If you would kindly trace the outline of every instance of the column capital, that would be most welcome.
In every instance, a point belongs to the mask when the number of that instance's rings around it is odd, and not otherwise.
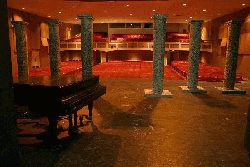
[[[28,25],[28,23],[27,22],[19,21],[12,21],[10,22],[14,25]]]
[[[205,21],[203,20],[191,20],[191,22],[189,23],[194,24],[201,24]]]
[[[57,20],[47,20],[45,21],[49,24],[58,24],[59,26],[60,22]]]
[[[159,20],[163,20],[168,18],[168,14],[153,14],[153,19]]]
[[[235,24],[236,24],[240,25],[244,23],[244,20],[231,20],[225,23],[228,25]]]
[[[79,14],[78,17],[79,18],[81,19],[86,18],[94,20],[94,16],[93,18],[92,14]]]

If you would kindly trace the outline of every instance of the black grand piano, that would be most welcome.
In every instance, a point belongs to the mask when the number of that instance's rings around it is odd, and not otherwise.
[[[69,133],[75,130],[77,126],[77,111],[87,105],[89,110],[89,115],[84,117],[92,121],[92,115],[93,101],[106,93],[106,87],[99,84],[99,76],[82,77],[81,75],[73,75],[71,76],[49,77],[50,76],[28,77],[13,77],[13,81],[14,93],[15,104],[21,106],[28,106],[30,111],[38,113],[47,117],[49,121],[49,128],[47,133],[49,140],[49,142],[53,142],[57,140],[57,121],[59,116],[63,116],[68,115],[69,121]],[[74,116],[74,124],[73,126],[72,119],[72,113]]]

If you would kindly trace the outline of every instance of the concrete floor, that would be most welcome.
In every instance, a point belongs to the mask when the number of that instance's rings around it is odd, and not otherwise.
[[[44,145],[33,137],[20,137],[20,147],[22,158],[23,166],[52,166],[59,167],[63,166],[76,167],[159,167],[171,166],[182,167],[188,167],[205,166],[209,167],[224,166],[241,167],[250,166],[250,160],[248,156],[248,152],[244,145],[250,96],[250,82],[237,83],[236,86],[247,91],[247,95],[223,95],[213,86],[223,86],[222,82],[219,83],[199,82],[199,86],[205,88],[209,92],[206,94],[194,94],[182,92],[179,86],[187,86],[186,81],[178,80],[164,81],[164,89],[169,90],[173,94],[173,98],[144,98],[144,89],[152,88],[152,79],[132,79],[102,78],[100,81],[101,85],[107,86],[107,94],[103,96],[94,102],[93,119],[93,123],[79,129],[79,135],[71,137],[67,136],[67,131],[62,132],[59,136],[59,144],[55,147],[49,148]],[[37,125],[32,131],[32,123],[20,127],[24,130],[20,133],[36,133],[44,130]],[[67,129],[67,121],[62,119],[59,123],[63,129]],[[46,124],[47,120],[41,117],[38,122]],[[80,113],[87,113],[87,106],[78,112]],[[24,120],[18,120],[19,123]]]

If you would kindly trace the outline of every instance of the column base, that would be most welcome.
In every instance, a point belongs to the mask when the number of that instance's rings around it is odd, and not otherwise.
[[[163,90],[162,94],[158,94],[152,91],[154,90],[151,89],[144,89],[144,95],[145,97],[156,98],[172,98],[172,96],[171,92],[170,92],[167,90]]]
[[[246,94],[246,91],[242,90],[240,90],[240,89],[235,87],[234,90],[228,90],[224,87],[214,87],[219,90],[221,90],[219,91],[223,94]]]
[[[201,93],[206,94],[207,92],[205,89],[199,86],[197,86],[197,89],[191,89],[187,87],[189,86],[180,86],[180,88],[181,88],[183,92],[192,93]]]

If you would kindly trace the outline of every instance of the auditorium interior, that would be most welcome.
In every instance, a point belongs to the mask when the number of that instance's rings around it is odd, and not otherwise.
[[[185,0],[176,1],[172,0],[133,1],[55,0],[7,0],[7,9],[8,33],[10,50],[11,70],[14,86],[14,99],[26,99],[26,87],[22,85],[20,67],[23,63],[18,61],[20,43],[16,22],[21,22],[25,24],[24,37],[21,42],[26,41],[27,65],[28,77],[41,79],[29,79],[33,91],[31,99],[27,103],[32,103],[31,107],[16,104],[14,108],[17,119],[15,117],[20,166],[59,166],[120,167],[133,166],[137,167],[194,166],[250,166],[250,147],[250,52],[250,2],[246,0],[213,0],[209,1]],[[67,78],[67,83],[77,80],[79,85],[79,76],[84,77],[83,54],[88,54],[83,45],[83,41],[92,40],[84,44],[91,46],[91,69],[93,73],[92,80],[84,79],[85,85],[96,83],[90,89],[74,95],[88,100],[92,99],[90,104],[85,101],[74,110],[78,115],[74,114],[74,123],[78,128],[71,132],[72,113],[60,115],[56,119],[56,143],[48,144],[48,140],[44,134],[52,129],[53,120],[40,113],[45,112],[48,116],[52,112],[58,113],[59,108],[47,109],[58,102],[54,98],[51,87],[48,92],[43,92],[41,88],[35,90],[33,85],[42,84],[53,87],[52,79],[52,64],[51,53],[54,48],[52,31],[56,31],[47,20],[58,20],[58,44],[59,76]],[[182,87],[191,84],[192,76],[190,70],[195,65],[189,65],[194,62],[191,56],[198,55],[198,68],[196,82],[205,92],[185,92]],[[145,95],[145,89],[157,90],[158,84],[156,71],[160,69],[156,63],[162,63],[162,89],[172,94],[169,99],[163,96],[150,97]],[[156,14],[167,14],[166,18],[164,31],[163,51],[159,62],[157,56],[159,34]],[[68,93],[62,103],[72,110],[72,106],[81,100],[69,100],[69,93],[73,90],[67,90],[63,86],[59,86],[61,92],[57,94]],[[196,31],[193,20],[198,21],[203,20],[198,35],[199,40],[198,54],[195,51],[195,35]],[[228,68],[229,57],[236,53],[235,70],[235,75],[228,74]],[[233,38],[236,32],[230,29],[230,21],[242,21],[238,30],[239,39]],[[223,89],[231,76],[234,88],[230,93],[223,93]],[[90,27],[86,27],[82,14],[91,15]],[[98,95],[88,96],[84,93],[93,94],[100,91]],[[39,107],[39,113],[32,110]],[[42,101],[53,101],[46,104]],[[92,38],[87,37],[89,31]],[[85,116],[88,112],[93,114]],[[233,49],[233,45],[239,47]]]

